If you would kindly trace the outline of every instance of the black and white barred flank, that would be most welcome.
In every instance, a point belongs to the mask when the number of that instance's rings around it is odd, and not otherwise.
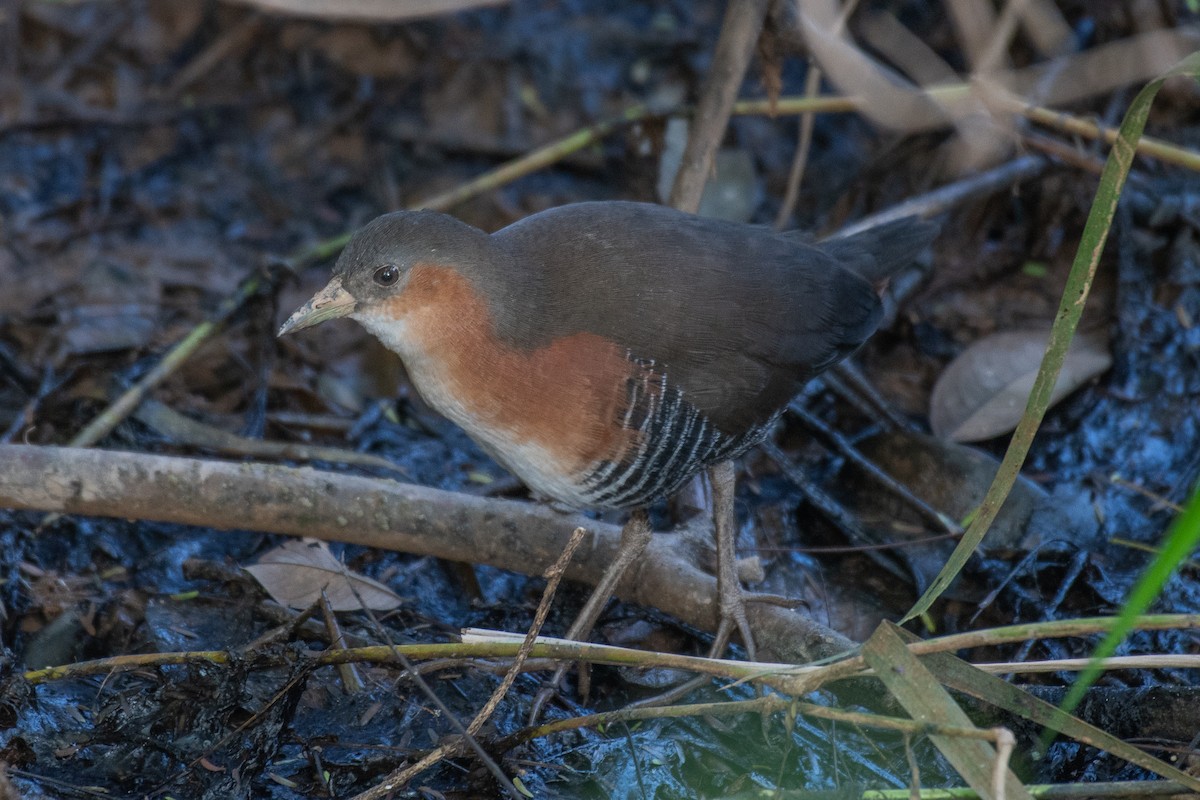
[[[625,429],[637,432],[635,449],[616,460],[602,462],[587,473],[582,482],[581,491],[592,508],[622,509],[643,506],[674,493],[689,479],[705,467],[739,455],[762,440],[774,419],[736,436],[730,436],[718,430],[696,407],[686,400],[681,389],[669,382],[666,371],[657,367],[653,360],[636,358],[631,355],[630,360],[637,368],[628,380],[624,417],[619,422]]]

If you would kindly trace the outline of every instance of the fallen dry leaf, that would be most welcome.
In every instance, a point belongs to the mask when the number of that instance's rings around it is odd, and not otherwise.
[[[385,22],[393,22],[444,15],[481,7],[505,4],[509,0],[236,0],[242,4],[253,6],[266,11],[306,17]]]
[[[295,21],[287,24],[281,32],[281,41],[288,49],[302,52],[317,51],[331,62],[352,73],[383,79],[414,74],[420,65],[418,51],[404,38],[380,36],[368,26],[340,25],[330,26],[321,22]]]
[[[245,568],[278,603],[294,609],[304,609],[316,602],[324,590],[334,611],[355,611],[365,607],[374,610],[391,610],[401,605],[401,598],[378,582],[348,570],[330,551],[326,543],[314,540],[294,540],[263,555],[257,564]]]
[[[900,430],[881,433],[855,443],[867,461],[905,486],[915,496],[953,521],[962,521],[980,504],[995,476],[1000,461],[980,449],[915,432]],[[855,509],[864,539],[855,544],[892,545],[894,549],[864,551],[864,555],[890,570],[900,563],[921,593],[942,569],[956,542],[952,539],[928,538],[939,531],[915,513],[908,503],[891,492],[881,491],[878,481],[857,465],[848,462],[832,494],[845,507]],[[1027,552],[1049,541],[1070,542],[1084,550],[1095,545],[1099,528],[1089,492],[1067,484],[1056,486],[1052,495],[1022,474],[1001,509],[980,549],[986,557],[1001,557],[1006,553]],[[946,596],[975,603],[992,588],[977,580],[978,576],[969,576],[954,583]]]
[[[1048,332],[1026,330],[993,334],[971,345],[950,363],[940,376],[933,390],[930,403],[930,423],[935,436],[961,442],[981,441],[1011,432],[1021,419],[1048,341]],[[1112,361],[1105,338],[1100,334],[1077,335],[1068,351],[1051,399],[1051,406],[1091,379],[1107,370]]]
[[[142,348],[148,344],[157,328],[161,299],[161,286],[158,281],[148,277],[126,261],[100,257],[87,264],[74,285],[61,292],[57,298],[59,327],[57,331],[65,351],[74,354],[100,353]]]

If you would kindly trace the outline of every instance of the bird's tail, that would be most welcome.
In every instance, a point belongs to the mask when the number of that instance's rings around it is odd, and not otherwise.
[[[835,258],[844,266],[877,285],[882,283],[901,269],[911,264],[936,236],[939,230],[939,225],[913,216],[886,223],[847,237],[823,240],[818,246],[824,251]]]

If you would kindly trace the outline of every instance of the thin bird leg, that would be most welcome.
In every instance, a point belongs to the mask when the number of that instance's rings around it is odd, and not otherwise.
[[[737,533],[734,503],[736,472],[732,461],[724,461],[709,467],[709,476],[712,487],[713,501],[713,514],[717,552],[717,578],[721,620],[710,657],[719,657],[724,650],[734,629],[740,632],[749,658],[755,660],[755,645],[746,614],[746,600],[738,577],[735,542]]]
[[[609,566],[566,634],[567,639],[577,641],[585,639],[591,632],[602,611],[631,564],[642,555],[652,536],[648,515],[644,509],[635,509],[622,529],[618,551],[615,559]],[[542,688],[531,707],[530,724],[536,724],[546,703],[559,686],[570,664],[561,664],[551,678]]]
[[[629,519],[622,529],[617,556],[597,584],[585,605],[566,634],[566,639],[578,641],[585,639],[591,632],[604,607],[631,564],[640,557],[651,539],[652,533],[646,511],[642,508],[633,511]]]

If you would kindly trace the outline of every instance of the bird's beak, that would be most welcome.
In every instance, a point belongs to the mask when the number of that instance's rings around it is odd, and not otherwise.
[[[355,311],[356,301],[342,286],[341,276],[335,276],[325,287],[317,293],[304,305],[294,312],[279,330],[277,336],[281,336],[296,331],[316,325],[331,319],[347,316]]]

